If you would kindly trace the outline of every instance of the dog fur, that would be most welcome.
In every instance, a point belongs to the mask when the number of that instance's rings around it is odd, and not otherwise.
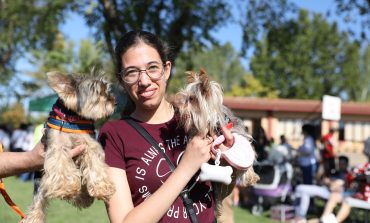
[[[220,126],[226,126],[229,120],[232,121],[233,125],[231,132],[242,135],[252,140],[251,136],[246,133],[245,128],[241,120],[233,115],[230,109],[229,109],[223,105],[223,93],[222,88],[216,81],[210,81],[205,70],[201,70],[199,74],[192,72],[188,72],[188,82],[184,89],[176,94],[174,102],[175,106],[179,109],[180,117],[180,123],[188,134],[190,138],[196,135],[207,137],[215,134],[220,136]],[[219,183],[214,183],[216,198],[216,202],[219,210],[223,199],[230,194],[235,184],[236,178],[239,178],[241,186],[246,186],[255,184],[259,178],[251,166],[245,171],[233,169],[233,181],[230,186]],[[223,163],[220,165],[227,165],[227,163]]]
[[[38,192],[34,197],[33,202],[26,217],[22,222],[25,223],[41,223],[45,222],[46,211],[48,200],[54,198],[58,198],[69,202],[79,208],[85,208],[90,206],[93,202],[95,198],[107,201],[115,191],[115,187],[108,177],[104,160],[104,153],[100,144],[96,140],[94,135],[63,132],[49,127],[46,132],[46,145],[45,160],[43,174]],[[48,72],[47,78],[49,86],[57,93],[65,108],[75,113],[84,119],[95,121],[102,118],[107,117],[113,113],[115,108],[115,99],[113,95],[110,91],[110,86],[99,74],[81,75],[74,74],[69,75],[58,72]],[[68,151],[81,143],[86,144],[86,148],[82,154],[72,159]]]

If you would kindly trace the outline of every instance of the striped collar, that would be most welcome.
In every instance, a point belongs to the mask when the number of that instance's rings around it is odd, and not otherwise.
[[[83,119],[82,117],[78,115],[74,112],[66,108],[59,98],[53,106],[46,123],[45,122],[45,127],[55,129],[63,132],[81,134],[95,134],[95,130],[94,123],[92,120]]]

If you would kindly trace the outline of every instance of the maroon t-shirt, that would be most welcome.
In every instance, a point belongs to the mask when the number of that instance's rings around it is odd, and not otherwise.
[[[170,167],[161,154],[124,120],[117,120],[105,123],[100,132],[99,139],[105,151],[105,159],[107,164],[112,167],[120,168],[126,171],[128,181],[134,206],[138,205],[146,199],[158,189],[166,180],[171,173]],[[144,127],[158,143],[175,165],[178,164],[185,149],[188,139],[183,130],[178,128],[176,117],[168,122],[161,124],[149,124],[137,121],[140,125]],[[195,182],[193,181],[188,184],[193,186],[190,191],[190,197],[193,201],[194,209],[200,222],[205,223],[209,223],[214,222],[215,216],[215,205],[212,188],[210,182]],[[159,222],[173,223],[191,222],[187,215],[187,213],[180,196],[179,196]]]

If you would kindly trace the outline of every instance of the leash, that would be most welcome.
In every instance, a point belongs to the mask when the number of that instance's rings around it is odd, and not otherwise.
[[[25,217],[25,216],[18,206],[14,203],[8,194],[5,189],[5,185],[2,179],[0,177],[0,192],[4,198],[6,202],[21,218],[22,219],[26,218]],[[3,152],[3,147],[1,143],[0,146],[0,153]]]

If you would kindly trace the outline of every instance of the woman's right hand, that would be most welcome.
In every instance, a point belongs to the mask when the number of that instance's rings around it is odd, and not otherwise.
[[[186,166],[186,168],[192,175],[197,172],[200,168],[201,164],[204,163],[208,162],[211,157],[211,146],[213,141],[212,137],[203,138],[199,136],[194,136],[188,143],[186,149],[182,158],[180,162],[179,166],[181,165]]]

